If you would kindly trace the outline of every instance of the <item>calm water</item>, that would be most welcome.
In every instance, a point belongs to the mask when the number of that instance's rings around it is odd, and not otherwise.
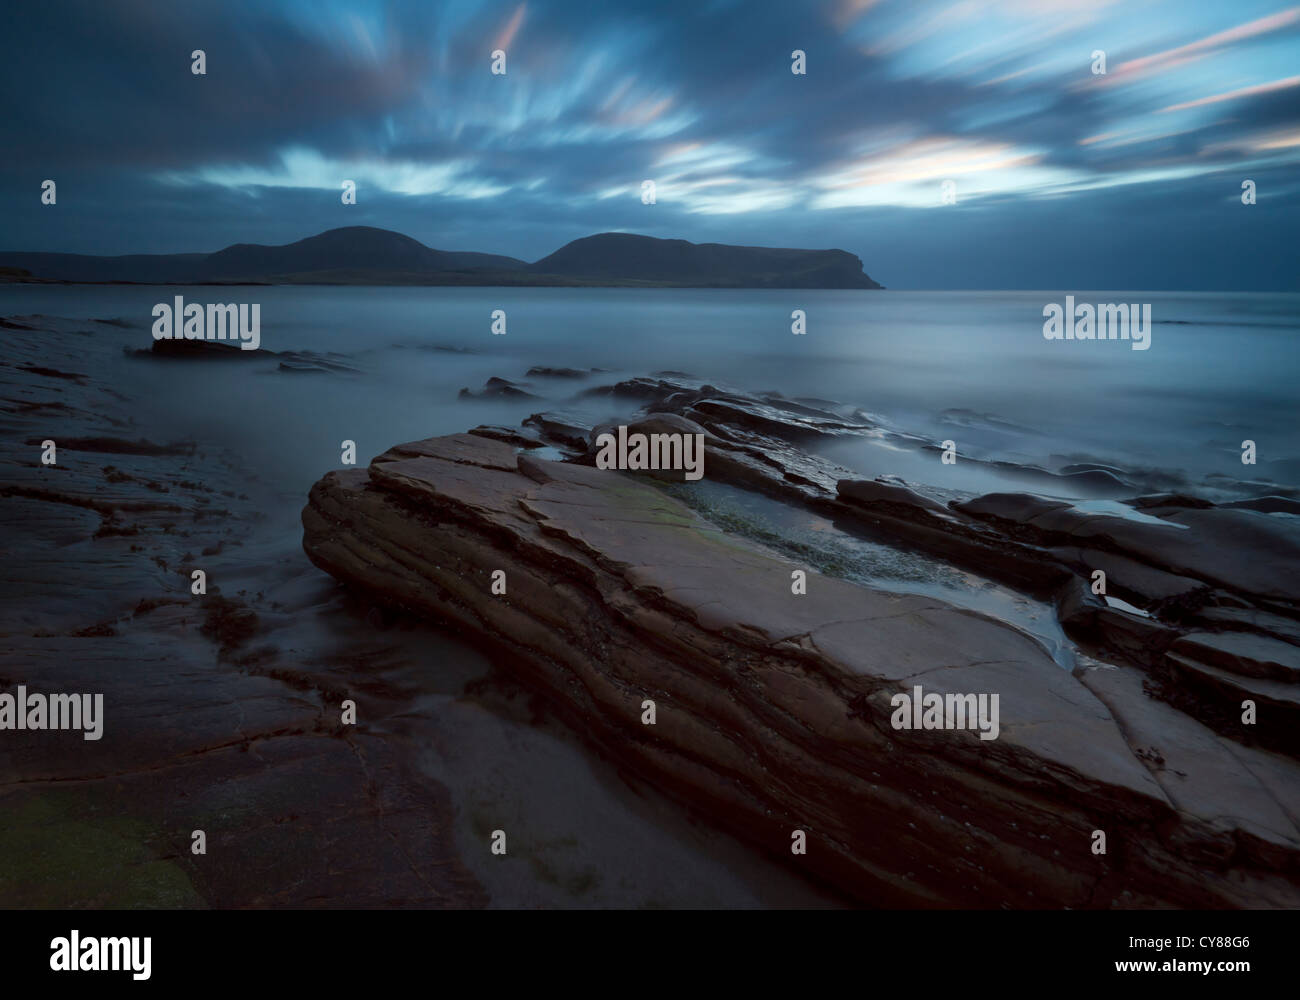
[[[1300,295],[1073,292],[1078,302],[1151,302],[1154,323],[1149,351],[1134,351],[1128,342],[1049,342],[1042,337],[1043,305],[1064,301],[1064,292],[925,292],[274,287],[202,288],[19,285],[0,288],[0,313],[125,319],[137,328],[99,333],[147,349],[152,305],[180,293],[193,302],[260,302],[264,349],[343,353],[359,374],[284,375],[271,357],[230,365],[153,364],[114,358],[124,392],[142,399],[139,432],[156,439],[189,437],[238,449],[277,489],[301,495],[325,469],[339,466],[339,441],[356,440],[360,464],[395,442],[463,429],[481,422],[515,422],[538,409],[563,408],[580,383],[536,383],[549,402],[468,403],[455,394],[494,375],[519,379],[531,364],[605,368],[622,377],[675,368],[744,389],[828,398],[860,406],[902,429],[956,440],[962,453],[1054,465],[1087,460],[1184,471],[1195,480],[1214,473],[1300,483],[1296,380],[1300,367]],[[1251,470],[1240,463],[1240,442],[1255,439],[1260,463]],[[807,312],[808,335],[796,338],[789,328],[793,308]],[[495,308],[507,311],[508,333],[493,337],[489,317]],[[909,476],[909,458],[900,455],[898,473]],[[602,402],[592,415],[613,415]]]

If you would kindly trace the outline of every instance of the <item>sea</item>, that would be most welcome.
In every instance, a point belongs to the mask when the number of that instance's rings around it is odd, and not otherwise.
[[[848,403],[899,429],[955,442],[958,454],[1052,467],[1081,461],[1167,471],[1195,484],[1214,476],[1300,485],[1300,294],[1128,292],[895,292],[891,291],[233,286],[180,287],[11,285],[0,289],[0,314],[121,319],[125,348],[150,348],[153,305],[173,301],[259,303],[263,351],[330,353],[357,372],[287,375],[274,357],[228,365],[138,364],[124,352],[117,375],[124,393],[139,398],[139,423],[148,434],[230,446],[281,488],[302,494],[325,469],[337,466],[341,440],[355,440],[360,464],[397,442],[458,431],[478,423],[514,423],[541,408],[576,409],[567,398],[583,386],[545,381],[533,389],[548,400],[473,402],[457,399],[460,388],[478,389],[492,375],[519,381],[531,365],[605,369],[609,380],[664,370],[684,371],[717,385]],[[1128,341],[1047,340],[1043,335],[1044,308],[1070,294],[1079,303],[1150,303],[1150,348],[1136,351]],[[895,469],[875,457],[863,460],[865,474],[917,472],[901,454]],[[1242,467],[1245,440],[1255,441],[1255,466]],[[794,311],[803,311],[806,334],[792,334]],[[492,333],[496,311],[503,311],[505,334]]]

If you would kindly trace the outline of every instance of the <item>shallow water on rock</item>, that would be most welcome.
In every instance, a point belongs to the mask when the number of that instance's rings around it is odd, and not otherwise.
[[[1052,606],[921,552],[890,546],[840,528],[823,516],[771,498],[707,480],[698,483],[669,485],[664,488],[723,529],[757,542],[789,558],[800,559],[819,572],[882,590],[932,597],[1001,620],[1031,635],[1066,670],[1075,666],[1074,647],[1061,630]]]

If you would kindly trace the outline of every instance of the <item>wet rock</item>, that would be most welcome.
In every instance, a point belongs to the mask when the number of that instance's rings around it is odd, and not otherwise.
[[[837,493],[841,499],[869,507],[878,504],[882,504],[914,509],[918,512],[946,518],[950,517],[947,508],[904,485],[882,481],[842,480],[837,483]]]
[[[1205,584],[1191,577],[1176,575],[1112,552],[1097,549],[1073,547],[1051,548],[1050,553],[1067,564],[1077,567],[1090,578],[1093,571],[1100,570],[1105,573],[1107,590],[1131,600],[1144,609],[1205,589]]]
[[[545,443],[538,432],[529,427],[517,428],[506,427],[498,425],[481,425],[471,429],[468,433],[504,442],[517,447],[530,449],[544,447]]]
[[[1165,493],[1141,496],[1125,502],[1140,510],[1151,508],[1173,508],[1206,509],[1212,508],[1216,505],[1205,499],[1184,494]]]
[[[524,426],[537,429],[543,437],[564,447],[582,452],[587,450],[591,427],[584,417],[559,411],[547,411],[533,414],[524,420]]]
[[[793,400],[787,398],[777,392],[768,392],[761,395],[763,401],[776,406],[788,412],[816,418],[827,421],[840,421],[845,419],[835,412],[838,405],[831,401],[805,397]]]
[[[1300,515],[1300,501],[1291,498],[1279,496],[1266,496],[1251,499],[1228,502],[1218,505],[1223,508],[1229,508],[1253,510],[1265,513],[1283,513],[1295,515]]]
[[[168,339],[154,341],[149,349],[123,349],[131,357],[173,360],[248,361],[262,359],[270,352],[260,350],[244,350],[236,343],[202,340]]]
[[[1204,779],[1223,793],[1172,799],[1106,705],[1027,636],[1008,626],[929,598],[881,592],[810,572],[808,600],[790,596],[790,563],[714,527],[654,486],[636,477],[516,454],[511,446],[473,434],[401,445],[363,470],[332,471],[314,486],[303,514],[305,551],[317,565],[372,598],[474,635],[507,668],[548,695],[560,716],[601,750],[719,824],[789,860],[790,830],[805,829],[814,848],[797,863],[860,899],[879,904],[982,906],[1300,905],[1295,832],[1250,804],[1236,805],[1213,774]],[[1001,735],[993,742],[971,731],[896,731],[889,723],[892,695],[915,683],[942,692],[1001,692]],[[1111,841],[1126,847],[1102,861],[1092,854],[1087,833],[1104,818]],[[1221,847],[1239,832],[1258,837],[1260,850],[1234,854]],[[492,595],[488,575],[499,567],[508,572],[509,597]],[[659,706],[656,727],[639,722],[646,697]],[[1292,762],[1279,764],[1279,781],[1295,779]]]
[[[600,373],[605,370],[596,368],[582,369],[564,367],[532,366],[526,373],[526,377],[540,377],[560,379],[581,379],[586,378],[593,374]]]
[[[487,380],[482,390],[476,393],[467,388],[462,388],[458,395],[460,399],[540,399],[537,395],[527,391],[524,383],[517,383],[494,376]]]
[[[1235,592],[1293,604],[1300,603],[1300,576],[1293,569],[1300,561],[1300,522],[1250,511],[1165,505],[1146,507],[1143,520],[1088,512],[1063,502],[1046,500],[1027,494],[990,494],[954,507],[975,517],[1004,522],[1038,543],[1051,546],[1066,544],[1100,548],[1130,557],[1171,574],[1188,577]]]
[[[836,437],[849,430],[865,430],[869,428],[835,417],[823,418],[809,415],[806,407],[791,407],[779,401],[760,402],[739,397],[701,395],[685,414],[709,427],[716,422],[793,441],[802,441],[817,437]]]
[[[58,448],[62,450],[92,452],[106,454],[148,456],[188,456],[193,454],[196,446],[191,442],[174,442],[166,444],[159,444],[143,439],[133,441],[112,437],[62,437],[57,440]],[[38,438],[29,438],[25,443],[30,446],[39,446],[42,440]]]
[[[613,435],[617,440],[619,426],[625,426],[628,437],[639,434],[646,436],[659,455],[654,436],[673,435],[683,439],[683,449],[674,453],[670,447],[669,454],[682,458],[678,467],[655,469],[629,470],[629,474],[646,476],[666,482],[685,482],[686,478],[684,437],[702,435],[705,455],[711,442],[715,447],[720,443],[701,426],[686,418],[673,413],[652,413],[647,416],[630,420],[625,423],[604,423],[593,428],[589,433],[586,452],[579,460],[585,465],[595,465],[601,449],[597,443],[603,434]]]
[[[638,377],[609,385],[592,387],[579,394],[580,398],[601,398],[608,397],[645,402],[660,401],[675,392],[682,391],[680,385],[653,378]]]
[[[1214,633],[1192,632],[1183,636],[1173,643],[1171,650],[1244,676],[1267,678],[1293,683],[1300,682],[1300,647],[1270,637],[1243,633]]]
[[[1268,723],[1268,728],[1249,735],[1294,756],[1300,749],[1300,685],[1290,682],[1252,676],[1223,668],[1183,652],[1168,652],[1164,662],[1179,683],[1185,685],[1198,696],[1218,706],[1224,718],[1240,720],[1243,702],[1249,700],[1255,703],[1260,717]],[[1215,650],[1208,654],[1209,658],[1222,659],[1222,651]]]
[[[1157,621],[1113,607],[1107,600],[1092,593],[1089,580],[1072,579],[1062,586],[1056,597],[1057,616],[1067,635],[1089,648],[1119,655],[1133,663],[1147,665],[1158,659],[1178,635],[1177,631]]]
[[[1102,700],[1125,730],[1132,745],[1146,752],[1139,756],[1195,836],[1174,835],[1192,860],[1215,864],[1241,853],[1266,867],[1282,864],[1295,852],[1299,839],[1295,819],[1300,816],[1300,789],[1290,777],[1295,763],[1272,753],[1228,742],[1203,725],[1144,693],[1141,677],[1130,670],[1098,668],[1079,671],[1080,680]],[[1266,882],[1253,885],[1261,906],[1276,905],[1278,898]]]
[[[1213,628],[1262,633],[1296,645],[1300,645],[1300,620],[1251,608],[1213,606],[1200,608],[1198,617]]]
[[[954,504],[954,509],[976,517],[1003,520],[1018,524],[1028,523],[1034,518],[1050,511],[1059,510],[1070,506],[1067,502],[1049,499],[1028,493],[992,493],[967,501]]]

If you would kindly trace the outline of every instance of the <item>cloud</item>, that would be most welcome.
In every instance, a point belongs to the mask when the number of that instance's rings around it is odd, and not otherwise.
[[[883,240],[942,234],[968,253],[951,277],[995,274],[967,221],[976,214],[1027,224],[1047,209],[1086,228],[1098,192],[1130,191],[1144,210],[1121,221],[1160,234],[1172,226],[1169,190],[1206,198],[1233,171],[1296,168],[1300,119],[1291,72],[1300,8],[1252,0],[1250,21],[1231,9],[1157,0],[1149,4],[971,0],[828,0],[759,5],[727,0],[622,0],[617,4],[400,0],[228,0],[226,4],[67,1],[58,5],[19,4],[0,38],[0,84],[13,99],[1,123],[0,203],[13,246],[130,251],[209,248],[219,234],[242,240],[294,238],[350,221],[404,230],[434,245],[539,256],[572,237],[617,228],[703,240],[782,244],[831,240],[865,256]],[[33,178],[58,177],[61,214],[34,212]],[[1066,258],[1055,238],[1041,236],[1026,276]],[[1203,275],[1204,240],[1167,250]],[[1097,46],[1114,50],[1112,74],[1093,77],[1088,54]],[[360,185],[357,206],[337,206],[344,178]],[[509,49],[508,74],[490,74],[491,49]],[[957,180],[959,205],[940,207],[940,183]],[[638,191],[646,178],[658,184],[657,205],[642,206]],[[206,50],[208,75],[190,74],[189,52]],[[793,48],[807,52],[807,76],[789,72]]]
[[[1161,108],[1162,113],[1173,112],[1210,105],[1243,98],[1266,94],[1295,87],[1300,85],[1300,75],[1263,84],[1240,88],[1232,91],[1205,97]]]
[[[1212,52],[1300,23],[1300,6],[1291,8],[1221,31],[1185,45],[1121,63],[1100,82],[1107,85],[1122,84],[1179,68]]]
[[[527,3],[521,3],[515,10],[511,17],[493,43],[493,49],[505,50],[509,49],[524,19],[527,7]]]

